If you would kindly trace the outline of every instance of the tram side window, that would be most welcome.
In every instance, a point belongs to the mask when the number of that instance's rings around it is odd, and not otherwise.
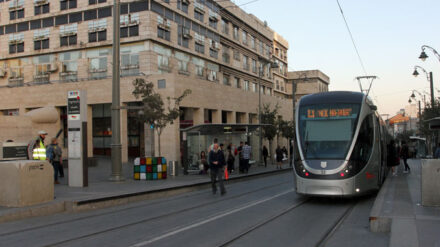
[[[374,131],[373,116],[370,114],[364,119],[360,128],[360,130],[352,155],[351,160],[360,161],[364,163],[368,162],[369,159],[371,155],[373,145],[374,135]]]

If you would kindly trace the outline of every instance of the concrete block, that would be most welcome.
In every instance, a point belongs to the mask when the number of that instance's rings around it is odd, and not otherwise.
[[[423,206],[440,206],[440,160],[436,159],[422,159],[421,164],[422,168],[421,181],[421,197]]]
[[[8,161],[0,162],[0,206],[13,207],[23,207],[48,202],[54,200],[54,180],[53,175],[54,173],[52,165],[46,161],[19,160],[17,161]]]

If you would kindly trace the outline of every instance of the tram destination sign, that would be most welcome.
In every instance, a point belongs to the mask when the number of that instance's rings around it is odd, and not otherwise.
[[[307,113],[306,117],[307,119],[324,118],[350,118],[353,114],[353,109],[351,108],[326,108],[322,109],[307,109]]]

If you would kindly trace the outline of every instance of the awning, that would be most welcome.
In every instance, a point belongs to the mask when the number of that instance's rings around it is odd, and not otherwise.
[[[261,126],[270,126],[270,124],[214,124],[198,124],[200,125],[196,125],[183,129],[179,130],[182,132],[186,132],[188,134],[213,135],[216,134],[224,134],[243,133],[252,132],[256,130]]]

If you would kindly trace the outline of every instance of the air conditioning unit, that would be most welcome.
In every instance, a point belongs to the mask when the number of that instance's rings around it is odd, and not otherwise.
[[[211,21],[217,22],[218,20],[217,15],[213,14],[210,14],[209,19]]]
[[[190,33],[190,29],[188,28],[183,28],[183,37],[187,39],[191,39],[192,37]]]
[[[182,3],[185,4],[189,5],[190,3],[190,1],[188,0],[182,0]]]
[[[208,80],[210,81],[214,81],[214,79],[215,79],[213,74],[211,73],[209,73],[207,77]]]

